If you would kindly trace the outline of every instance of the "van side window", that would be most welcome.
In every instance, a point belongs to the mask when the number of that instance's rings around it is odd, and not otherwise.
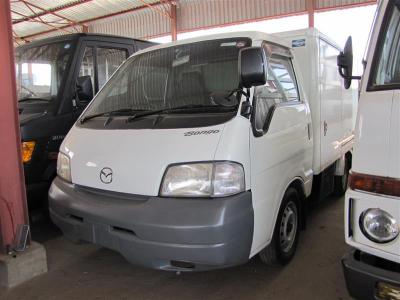
[[[84,56],[83,56],[79,72],[79,77],[82,76],[89,76],[91,77],[92,85],[93,89],[95,86],[94,82],[95,78],[94,60],[94,56],[93,53],[94,49],[93,47],[86,47],[84,52]]]
[[[290,58],[286,57],[271,56],[269,64],[271,69],[276,78],[280,85],[280,87],[283,91],[285,95],[285,101],[299,101],[299,97],[294,72]]]
[[[394,7],[391,11],[388,24],[386,25],[381,33],[378,44],[380,48],[377,52],[380,53],[374,59],[373,69],[371,76],[370,84],[372,87],[390,88],[391,85],[400,85],[400,50],[399,46],[400,40],[400,9],[395,5],[392,6]]]
[[[98,84],[99,90],[111,76],[115,71],[127,57],[128,55],[127,51],[124,49],[100,48],[97,48],[97,56],[98,78]]]

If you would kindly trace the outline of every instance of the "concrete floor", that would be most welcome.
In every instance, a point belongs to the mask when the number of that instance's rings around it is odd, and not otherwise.
[[[66,240],[54,226],[43,224],[33,226],[33,238],[46,246],[48,258],[49,272],[13,289],[0,291],[0,300],[27,299],[176,299],[288,299],[306,300],[350,299],[347,293],[341,268],[340,259],[347,249],[343,239],[343,198],[328,200],[312,210],[309,215],[307,230],[302,232],[297,254],[292,262],[284,268],[266,268],[257,257],[253,259],[245,265],[223,270],[199,273],[186,273],[179,275],[167,272],[150,270],[130,265],[117,253],[88,244],[76,245]]]

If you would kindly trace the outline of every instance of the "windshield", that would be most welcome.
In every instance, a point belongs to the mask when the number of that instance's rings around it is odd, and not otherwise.
[[[213,40],[175,46],[156,50],[137,55],[128,60],[109,81],[100,92],[87,110],[85,115],[91,115],[118,110],[136,110],[140,111],[159,110],[178,107],[203,106],[214,106],[237,107],[238,101],[233,92],[239,87],[238,68],[238,56],[240,48],[250,46],[251,41],[246,38],[235,38],[233,39]]]
[[[17,94],[19,100],[26,99],[38,99],[51,101],[53,99],[57,96],[60,85],[66,72],[66,67],[70,56],[71,42],[61,42],[29,48],[16,49],[16,72]]]

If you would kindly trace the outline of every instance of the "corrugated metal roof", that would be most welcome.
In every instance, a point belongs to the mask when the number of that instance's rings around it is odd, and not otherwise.
[[[236,23],[242,23],[288,15],[306,13],[306,0],[56,0],[14,0],[11,5],[14,32],[16,36],[24,38],[28,40],[83,30],[80,22],[85,24],[90,32],[114,34],[140,38],[159,36],[170,33],[170,19],[167,15],[169,10],[169,2],[177,2],[177,23],[178,31],[181,32]],[[324,10],[356,5],[374,4],[376,0],[315,0],[315,10]],[[75,28],[67,27],[71,25],[71,21],[75,22]],[[43,11],[43,9],[53,11],[53,14]],[[54,31],[58,28],[65,28],[60,31]],[[152,8],[147,7],[152,4]]]
[[[144,9],[118,16],[116,16],[106,20],[101,20],[95,21],[89,24],[89,32],[123,35],[124,36],[142,38],[168,34],[170,31],[170,22],[166,16],[157,11],[149,9]]]
[[[121,12],[132,10],[143,7],[147,10],[152,10],[146,7],[151,4],[161,2],[157,0],[56,0],[25,0],[23,1],[14,1],[10,3],[11,9],[11,15],[13,22],[13,28],[16,35],[20,37],[29,39],[37,34],[50,31],[67,26],[70,22],[68,20],[78,23]],[[73,30],[65,28],[63,33],[73,32]],[[48,10],[53,12],[59,16],[43,11]]]
[[[182,0],[179,5],[178,16],[178,30],[185,31],[200,28],[216,26],[233,23],[243,22],[251,20],[263,19],[276,16],[295,14],[304,12],[306,9],[306,0],[271,0],[267,1],[263,0],[205,0],[201,1],[187,0]]]
[[[344,7],[358,5],[363,5],[371,3],[376,3],[376,1],[370,0],[316,0],[315,6],[317,10],[333,8],[338,7]]]

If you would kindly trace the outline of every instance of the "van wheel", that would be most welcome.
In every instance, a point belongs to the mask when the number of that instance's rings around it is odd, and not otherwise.
[[[300,220],[299,209],[300,198],[297,190],[293,188],[289,188],[285,193],[278,215],[274,230],[273,238],[270,244],[259,253],[259,255],[263,263],[271,266],[284,265],[288,263],[293,257],[296,251],[300,232],[299,229]]]
[[[347,157],[345,160],[344,175],[340,176],[335,176],[334,179],[334,195],[340,197],[338,196],[343,196],[345,193],[347,188],[348,178],[350,167],[349,161]]]

